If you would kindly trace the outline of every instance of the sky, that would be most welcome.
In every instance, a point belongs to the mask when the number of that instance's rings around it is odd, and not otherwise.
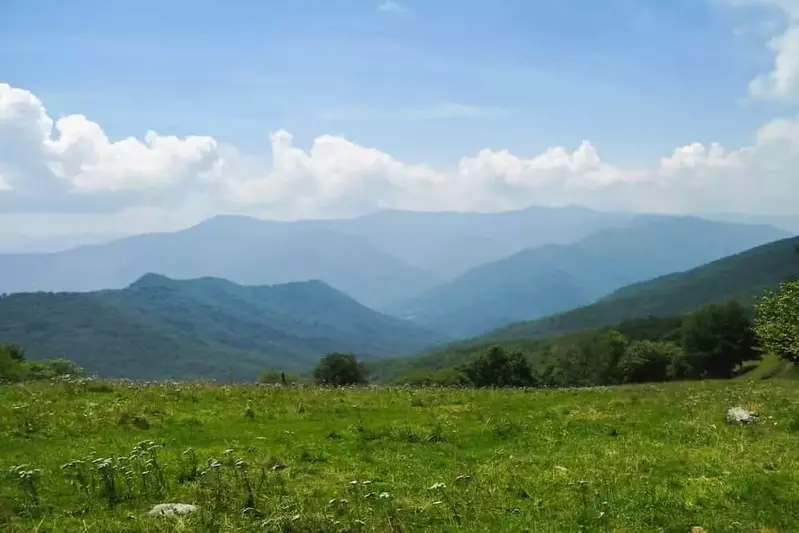
[[[602,210],[680,213],[799,213],[799,0],[391,0],[193,1],[0,0],[0,241],[28,236],[119,234],[178,229],[223,212],[280,219],[356,216],[378,209],[501,211],[533,205],[579,204]]]

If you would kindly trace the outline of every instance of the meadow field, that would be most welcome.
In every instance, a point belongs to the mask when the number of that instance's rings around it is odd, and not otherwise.
[[[789,532],[799,531],[799,396],[795,382],[786,380],[690,382],[605,388],[546,390],[496,390],[371,387],[338,389],[244,385],[68,380],[54,383],[24,383],[0,387],[0,519],[6,532],[197,532],[258,531],[311,532],[372,531],[689,532]],[[197,504],[196,513],[178,517],[150,517],[147,510],[163,501]],[[726,425],[723,415],[733,405],[758,412],[758,422],[745,427]]]

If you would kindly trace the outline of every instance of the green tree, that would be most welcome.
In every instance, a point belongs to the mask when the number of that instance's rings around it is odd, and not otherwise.
[[[24,361],[25,359],[24,354],[26,349],[16,344],[11,343],[0,345],[0,350],[4,351],[13,359],[17,361]]]
[[[790,281],[782,284],[778,292],[767,292],[756,304],[755,331],[765,348],[783,359],[794,363],[799,362],[799,281]]]
[[[689,368],[687,377],[704,378],[729,378],[737,366],[745,361],[759,358],[758,343],[748,311],[737,300],[724,303],[706,305],[687,317],[683,323],[682,333],[683,349],[685,353],[685,362]]]
[[[526,358],[519,352],[509,352],[500,346],[492,346],[487,352],[478,356],[464,366],[462,370],[471,383],[479,387],[513,387],[534,386],[536,382],[530,365]]]
[[[315,368],[313,374],[315,382],[320,385],[335,386],[341,386],[363,384],[367,382],[366,375],[366,371],[362,363],[359,362],[355,356],[351,354],[331,353],[322,358]]]
[[[604,384],[610,384],[617,383],[623,379],[619,367],[621,361],[624,357],[631,341],[624,335],[616,329],[611,329],[605,335],[602,343],[604,356],[601,362],[602,368],[601,375],[601,379]]]
[[[670,378],[670,369],[675,359],[681,357],[682,351],[677,344],[669,342],[643,340],[645,341],[635,341],[629,344],[619,362],[619,371],[623,381],[629,383],[663,382]]]

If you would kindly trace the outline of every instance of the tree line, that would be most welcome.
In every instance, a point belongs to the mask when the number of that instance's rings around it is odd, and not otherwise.
[[[707,305],[675,322],[671,319],[642,320],[630,336],[617,329],[606,330],[554,343],[533,356],[501,345],[493,345],[461,366],[428,372],[416,372],[401,378],[400,382],[417,385],[451,385],[485,387],[555,387],[588,386],[704,379],[726,379],[741,371],[744,363],[760,359],[764,352],[774,354],[787,361],[799,364],[799,280],[782,283],[779,291],[767,292],[752,310],[735,301]]]

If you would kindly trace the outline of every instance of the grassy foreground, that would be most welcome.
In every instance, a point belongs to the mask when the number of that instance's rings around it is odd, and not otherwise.
[[[139,384],[95,381],[0,386],[0,519],[5,531],[70,531],[93,532],[146,531],[556,531],[685,532],[698,525],[708,532],[799,531],[799,399],[796,382],[775,380],[756,382],[699,382],[615,388],[510,391],[373,388],[336,390],[193,384]],[[200,505],[200,512],[180,518],[150,518],[144,513],[155,502],[185,502]],[[737,404],[758,411],[761,421],[750,427],[731,427],[723,422],[726,409]]]

